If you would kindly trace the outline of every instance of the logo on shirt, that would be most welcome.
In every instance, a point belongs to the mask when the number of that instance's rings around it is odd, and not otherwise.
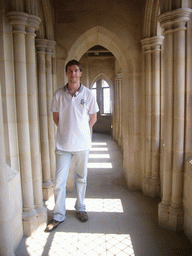
[[[81,99],[81,104],[85,105],[83,104],[85,104],[85,100],[83,99]]]

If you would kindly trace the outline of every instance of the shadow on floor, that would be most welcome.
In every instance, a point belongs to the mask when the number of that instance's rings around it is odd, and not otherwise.
[[[159,198],[151,198],[144,195],[138,191],[131,191],[127,189],[123,176],[122,157],[121,151],[109,135],[94,134],[93,139],[94,144],[90,154],[88,174],[88,181],[86,197],[85,201],[89,217],[89,221],[85,223],[81,223],[76,217],[74,206],[76,198],[75,192],[68,192],[66,202],[66,219],[53,233],[46,233],[40,229],[34,233],[31,237],[23,239],[16,251],[17,256],[29,256],[63,255],[61,256],[71,255],[75,256],[84,255],[90,256],[97,255],[108,256],[112,255],[145,256],[192,256],[192,245],[183,232],[176,232],[160,228],[158,224],[158,208]],[[51,218],[52,210],[54,203],[53,197],[48,206],[49,217]]]

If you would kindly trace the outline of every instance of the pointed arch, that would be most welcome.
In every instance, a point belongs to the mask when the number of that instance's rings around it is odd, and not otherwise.
[[[98,75],[94,77],[92,81],[90,83],[90,88],[92,88],[93,84],[100,79],[102,79],[106,81],[109,85],[109,86],[112,90],[113,86],[113,83],[111,79],[104,73],[99,73]]]
[[[79,37],[73,45],[68,53],[68,56],[66,60],[66,64],[70,59],[75,59],[79,60],[87,50],[96,45],[100,45],[104,47],[114,54],[117,60],[121,65],[122,69],[122,71],[127,72],[127,68],[128,68],[125,56],[129,53],[128,49],[126,49],[125,44],[122,43],[117,36],[108,30],[100,26],[97,26],[87,31]],[[129,60],[134,58],[131,56],[129,56]]]
[[[143,34],[143,38],[148,38],[150,37],[159,35],[158,32],[158,16],[163,13],[171,11],[178,8],[187,8],[189,7],[188,0],[179,0],[181,1],[173,0],[169,1],[165,0],[147,0],[146,2],[144,18]]]
[[[51,8],[50,2],[45,0],[38,0],[38,9],[39,15],[42,21],[40,25],[40,27],[38,31],[37,32],[37,37],[43,39],[54,40],[54,31],[53,20]]]
[[[151,37],[159,35],[158,34],[158,18],[160,10],[160,5],[159,0],[147,0],[146,3],[144,18],[143,34],[143,38],[147,38]]]

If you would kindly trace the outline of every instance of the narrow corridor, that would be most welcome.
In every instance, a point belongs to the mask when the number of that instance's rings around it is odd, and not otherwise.
[[[192,246],[186,236],[182,232],[176,233],[159,227],[157,217],[158,204],[160,200],[144,196],[140,191],[131,191],[127,189],[123,178],[122,155],[119,148],[109,135],[93,134],[93,146],[90,155],[88,170],[88,180],[86,200],[87,211],[89,215],[89,221],[83,224],[77,220],[74,209],[75,193],[70,191],[67,195],[67,218],[53,233],[45,233],[40,229],[34,233],[31,237],[23,239],[16,251],[16,256],[35,256],[58,255],[65,256],[69,255],[78,256],[83,255],[92,256],[96,255],[109,256],[115,255],[142,256],[192,256]],[[53,205],[53,197],[47,205],[50,215]]]

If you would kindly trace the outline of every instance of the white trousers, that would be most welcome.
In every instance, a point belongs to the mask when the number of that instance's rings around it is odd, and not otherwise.
[[[86,191],[87,177],[87,166],[89,155],[89,150],[74,152],[67,152],[55,149],[57,150],[55,151],[56,157],[56,174],[54,190],[55,201],[55,205],[53,213],[53,219],[57,220],[58,221],[64,221],[65,219],[65,215],[66,211],[65,207],[66,193],[66,184],[72,158],[74,159],[75,163],[74,171],[75,183],[77,194],[77,198],[75,206],[76,211],[85,211],[85,207],[84,200]]]

